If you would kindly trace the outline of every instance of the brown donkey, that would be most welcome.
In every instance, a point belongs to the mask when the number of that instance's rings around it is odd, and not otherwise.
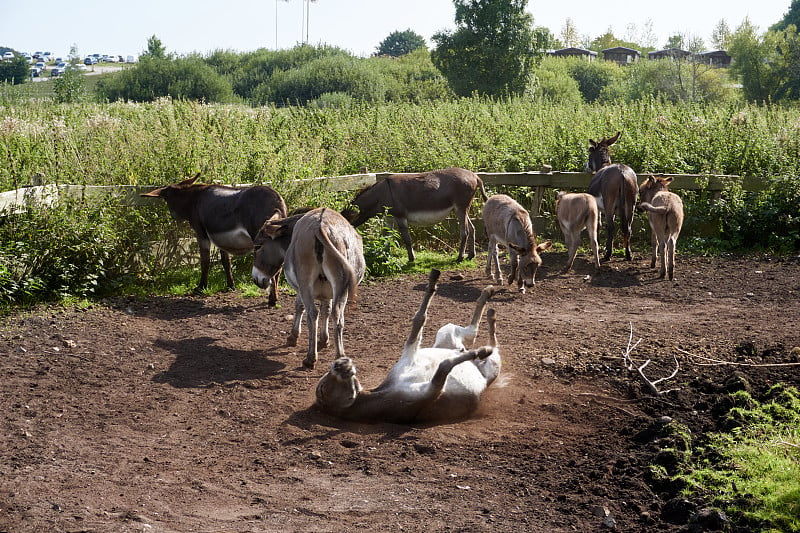
[[[409,262],[413,262],[415,257],[412,247],[409,225],[425,225],[438,223],[455,210],[460,232],[460,245],[457,260],[462,261],[466,252],[469,259],[475,257],[475,229],[469,217],[469,209],[476,190],[480,189],[483,199],[487,200],[482,181],[474,172],[461,168],[448,168],[423,173],[391,175],[376,183],[361,190],[343,211],[342,215],[356,227],[387,210],[389,215],[395,218],[407,251]]]
[[[626,261],[632,259],[630,247],[631,228],[634,216],[634,207],[637,199],[638,187],[636,173],[629,167],[623,164],[612,164],[610,156],[609,147],[619,139],[621,131],[609,139],[604,138],[599,141],[590,140],[589,158],[585,167],[587,172],[595,173],[590,183],[588,193],[595,197],[599,210],[604,212],[606,227],[606,248],[603,260],[608,261],[612,254],[615,229],[614,220],[616,212],[620,212]]]
[[[667,190],[669,184],[674,178],[656,178],[650,175],[639,187],[641,202],[638,207],[642,210],[647,211],[651,230],[651,244],[652,250],[650,267],[654,269],[656,262],[656,253],[660,258],[660,264],[659,279],[667,276],[669,280],[674,280],[674,275],[676,243],[681,230],[684,217],[684,212],[681,197]]]
[[[230,255],[245,255],[253,249],[253,241],[264,222],[272,216],[285,217],[287,213],[285,202],[278,192],[268,186],[256,186],[239,188],[221,185],[197,183],[199,174],[178,183],[165,186],[141,195],[165,200],[174,219],[188,221],[194,231],[199,247],[201,263],[201,279],[195,291],[206,289],[210,264],[210,248],[212,243],[219,248],[228,288],[234,290],[235,284],[231,270]],[[268,305],[275,306],[277,301],[277,283],[273,283],[270,289]],[[277,282],[277,272],[273,281]]]

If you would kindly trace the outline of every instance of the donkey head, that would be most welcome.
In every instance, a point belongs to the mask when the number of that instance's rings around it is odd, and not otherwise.
[[[608,139],[604,137],[599,141],[590,140],[589,157],[585,167],[586,172],[590,173],[594,173],[611,163],[609,147],[619,139],[621,132],[617,132],[616,135]]]
[[[142,197],[163,198],[166,202],[174,219],[189,219],[194,200],[185,192],[191,190],[197,180],[200,176],[200,172],[194,176],[183,180],[177,183],[158,188],[140,195]]]
[[[535,276],[542,263],[540,254],[553,246],[551,240],[537,245],[533,239],[528,247],[523,248],[510,242],[508,244],[509,248],[513,249],[519,256],[518,272],[519,288],[524,291],[524,286],[530,287],[535,285]],[[508,281],[513,284],[513,279]]]
[[[276,213],[264,223],[254,240],[254,259],[252,273],[254,283],[261,288],[268,288],[273,277],[281,270],[290,241],[294,224],[301,215],[297,215],[287,218],[282,218]]]
[[[651,175],[639,186],[639,194],[642,202],[650,203],[657,192],[668,191],[668,185],[673,181],[673,177],[661,178],[657,178]]]

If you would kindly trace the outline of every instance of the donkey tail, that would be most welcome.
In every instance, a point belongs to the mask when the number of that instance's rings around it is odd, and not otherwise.
[[[488,200],[488,196],[485,190],[484,185],[484,184],[481,178],[476,176],[477,177],[477,181],[481,195],[483,201],[485,202]]]
[[[324,254],[328,254],[334,261],[338,268],[338,272],[325,272],[326,276],[336,278],[347,293],[348,298],[348,302],[356,303],[357,299],[357,294],[358,278],[354,269],[348,260],[336,246],[332,242],[328,234],[324,227],[318,227],[315,236],[318,242],[323,246]],[[322,261],[324,270],[325,260],[323,256]],[[335,284],[331,283],[332,287]]]
[[[639,209],[650,212],[656,214],[666,214],[670,212],[670,208],[667,206],[654,206],[647,202],[640,202],[638,205]]]

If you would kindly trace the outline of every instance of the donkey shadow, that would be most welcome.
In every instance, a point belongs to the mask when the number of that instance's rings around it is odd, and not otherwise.
[[[270,360],[264,356],[264,350],[238,350],[214,345],[217,339],[205,336],[196,338],[176,340],[159,339],[155,341],[154,345],[175,354],[176,358],[169,368],[153,377],[154,383],[166,383],[178,388],[208,387],[240,380],[262,379],[276,376],[284,371],[286,364]]]

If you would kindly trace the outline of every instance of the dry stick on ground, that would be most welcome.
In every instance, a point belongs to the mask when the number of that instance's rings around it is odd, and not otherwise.
[[[699,363],[695,362],[695,364],[702,366],[710,366],[729,365],[736,366],[759,367],[777,367],[800,366],[800,362],[784,363],[764,363],[760,364],[752,363],[742,363],[726,361],[698,355],[686,351],[679,348],[674,348],[677,350],[691,358],[695,358],[707,361],[709,362]]]
[[[680,371],[680,366],[677,357],[673,355],[676,365],[675,370],[668,376],[652,381],[646,377],[643,371],[652,360],[648,359],[641,365],[636,367],[631,357],[631,353],[639,344],[642,340],[642,338],[632,344],[633,334],[632,325],[629,321],[630,331],[627,348],[623,355],[623,364],[630,373],[635,368],[640,376],[656,396],[662,396],[668,393],[681,390],[677,388],[664,391],[659,391],[657,385],[662,382],[673,378]]]

